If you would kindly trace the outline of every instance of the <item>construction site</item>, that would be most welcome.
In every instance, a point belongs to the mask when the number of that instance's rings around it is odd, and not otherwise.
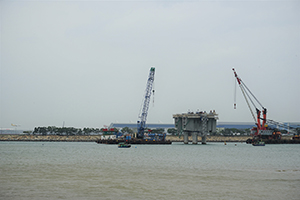
[[[247,104],[254,121],[255,126],[251,130],[251,138],[248,138],[246,142],[255,146],[259,142],[260,146],[266,144],[293,144],[300,143],[300,138],[296,128],[288,126],[284,123],[281,123],[267,118],[267,110],[254,95],[237,74],[234,68],[233,69],[234,76],[238,85],[239,86]],[[206,144],[207,135],[215,135],[218,117],[218,115],[215,110],[210,110],[209,112],[203,111],[190,112],[178,114],[173,114],[174,126],[177,132],[175,136],[183,136],[183,140],[184,144],[189,144],[189,136],[192,136],[192,144],[198,144],[198,137],[201,137],[201,144]],[[148,128],[146,123],[151,95],[156,91],[152,90],[154,81],[155,68],[151,66],[147,82],[142,106],[137,123],[137,133],[125,135],[117,139],[117,137],[111,138],[107,138],[103,137],[95,142],[101,144],[117,144],[121,142],[131,144],[172,144],[172,141],[166,139],[166,134],[158,133]],[[280,130],[287,130],[294,135],[291,139],[283,139]],[[236,99],[234,105],[234,109],[236,109]]]

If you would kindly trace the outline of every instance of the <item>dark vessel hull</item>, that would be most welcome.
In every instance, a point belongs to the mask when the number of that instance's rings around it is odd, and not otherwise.
[[[116,139],[117,140],[97,140],[96,143],[101,144],[118,144],[122,142],[124,143],[131,144],[155,144],[153,145],[162,144],[172,144],[172,142],[168,140],[164,141],[148,140],[139,139],[123,140],[124,139],[120,140]]]
[[[294,140],[278,139],[272,139],[270,140],[266,139],[261,140],[266,144],[300,144],[300,140]],[[252,144],[256,142],[258,142],[254,139],[249,139],[245,142],[248,144]]]

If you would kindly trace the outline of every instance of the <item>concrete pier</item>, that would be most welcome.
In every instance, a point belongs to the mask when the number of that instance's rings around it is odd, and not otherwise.
[[[184,144],[188,144],[188,132],[184,132]]]
[[[207,136],[205,135],[202,136],[202,142],[201,140],[202,144],[206,144],[206,140]]]
[[[202,111],[194,113],[194,112],[183,113],[181,114],[174,114],[173,117],[175,122],[175,126],[177,129],[177,135],[182,135],[183,133],[184,139],[184,144],[188,144],[188,133],[192,133],[192,144],[198,144],[198,136],[202,136],[202,140],[201,142],[202,144],[206,144],[206,137],[208,134],[212,134],[216,132],[216,122],[218,118],[218,113],[217,115],[215,111],[211,111],[208,113]]]
[[[197,132],[193,132],[192,135],[192,144],[198,144],[198,133]]]

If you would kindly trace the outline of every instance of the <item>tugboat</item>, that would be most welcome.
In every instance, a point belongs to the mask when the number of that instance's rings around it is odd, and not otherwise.
[[[132,146],[130,144],[120,143],[118,144],[118,148],[130,148]]]

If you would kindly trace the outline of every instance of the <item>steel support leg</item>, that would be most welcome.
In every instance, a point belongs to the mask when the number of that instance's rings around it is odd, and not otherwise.
[[[188,132],[184,132],[184,144],[188,144]]]
[[[198,144],[198,133],[197,132],[193,132],[192,135],[192,144]]]
[[[206,134],[203,134],[202,137],[202,144],[206,144],[206,136],[207,138]]]

